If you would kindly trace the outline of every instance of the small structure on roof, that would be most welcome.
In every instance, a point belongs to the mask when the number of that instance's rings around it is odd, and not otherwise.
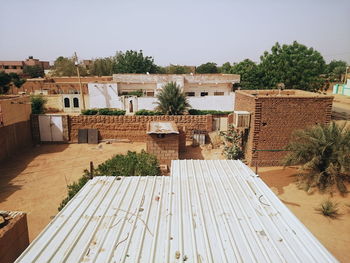
[[[172,160],[179,159],[179,131],[174,121],[165,122],[163,121],[153,121],[148,123],[147,132],[146,148],[147,152],[152,154],[156,156],[160,164],[170,166]]]
[[[228,160],[174,160],[172,164],[171,176],[133,177],[96,177],[88,182],[54,219],[19,258],[15,262],[192,262],[202,263],[223,262],[338,262],[330,253],[290,211],[261,179],[240,161]]]

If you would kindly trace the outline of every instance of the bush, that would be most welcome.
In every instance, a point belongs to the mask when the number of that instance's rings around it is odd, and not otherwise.
[[[72,184],[67,186],[68,190],[68,196],[63,200],[58,208],[59,211],[63,209],[66,204],[73,198],[88,181],[90,177],[90,175],[88,171],[86,170],[85,169],[84,174],[78,181],[79,182],[75,182]]]
[[[160,171],[157,158],[153,155],[149,154],[142,150],[141,153],[132,152],[130,151],[125,155],[118,154],[113,157],[97,167],[96,175],[105,176],[152,176],[159,175]]]
[[[338,203],[334,203],[334,202],[330,200],[327,200],[322,203],[320,208],[317,208],[314,210],[318,211],[325,216],[329,217],[333,219],[337,218],[339,216],[338,209]]]
[[[226,111],[210,110],[201,110],[195,109],[191,109],[188,111],[190,115],[209,115],[207,114],[216,115],[220,115],[229,114],[233,112],[231,111]]]
[[[43,114],[44,112],[44,105],[46,104],[47,100],[41,95],[33,95],[32,97],[31,95],[32,112],[32,114]]]
[[[157,158],[153,155],[149,154],[142,150],[141,153],[132,152],[130,151],[125,155],[120,154],[116,155],[110,159],[99,165],[97,169],[94,169],[94,175],[97,176],[153,176],[160,175],[160,170]],[[80,190],[85,184],[89,181],[90,175],[89,171],[85,170],[83,176],[78,180],[79,181],[67,186],[68,190],[68,195],[61,203],[58,209],[60,211]]]
[[[241,147],[241,143],[242,137],[241,135],[237,133],[232,125],[230,125],[228,131],[226,132],[220,132],[220,136],[223,136],[225,141],[226,146],[224,148],[223,152],[228,159],[238,160],[244,158],[244,153]]]
[[[142,109],[140,110],[136,112],[135,111],[135,115],[150,116],[161,115],[165,115],[161,112],[157,111],[154,111]]]
[[[124,110],[114,109],[106,108],[103,108],[99,109],[92,109],[84,110],[80,113],[83,115],[125,115],[126,111]]]

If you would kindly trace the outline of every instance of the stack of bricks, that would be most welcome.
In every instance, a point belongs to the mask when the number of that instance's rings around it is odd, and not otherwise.
[[[281,161],[287,153],[285,149],[291,138],[294,131],[300,129],[304,129],[319,124],[326,124],[330,122],[331,118],[332,105],[333,97],[321,95],[313,93],[295,90],[296,91],[285,91],[280,95],[273,94],[265,95],[263,93],[256,95],[251,94],[252,91],[236,91],[235,110],[243,110],[251,112],[251,119],[245,157],[249,165],[270,166],[281,165]]]
[[[175,160],[179,159],[179,134],[165,134],[161,136],[158,135],[160,134],[148,134],[147,137],[146,146],[147,152],[156,156],[160,164],[165,164],[170,167],[171,163],[171,160]]]
[[[190,140],[194,130],[202,130],[208,133],[212,131],[212,121],[213,123],[212,115],[188,115],[170,116],[166,115],[160,116],[104,116],[100,115],[94,116],[69,116],[68,136],[72,142],[77,142],[78,134],[79,129],[99,129],[99,140],[108,139],[128,139],[132,141],[139,141],[141,142],[146,141],[146,137],[147,123],[154,121],[174,121],[180,130],[185,129],[186,139]]]

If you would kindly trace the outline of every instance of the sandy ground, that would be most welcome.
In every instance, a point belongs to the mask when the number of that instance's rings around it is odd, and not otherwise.
[[[114,144],[102,144],[98,145],[76,144],[48,145],[43,145],[19,154],[11,159],[0,165],[0,210],[24,211],[28,213],[27,215],[30,241],[34,239],[50,221],[53,216],[57,214],[57,209],[60,203],[65,197],[67,193],[66,185],[76,181],[83,173],[83,169],[88,169],[91,160],[96,166],[117,153],[125,153],[129,150],[138,151],[145,148],[145,143],[116,143]]]
[[[317,191],[313,191],[313,193],[309,194],[303,190],[300,190],[295,183],[296,178],[293,176],[297,170],[296,168],[288,168],[284,169],[280,167],[267,167],[263,168],[259,168],[259,174],[261,177],[286,205],[299,219],[320,241],[336,258],[342,262],[349,262],[350,252],[350,208],[345,205],[350,205],[350,195],[342,197],[338,194],[331,195],[329,194],[322,194]],[[320,202],[329,199],[339,203],[339,207],[340,217],[336,219],[330,219],[318,213],[315,208],[320,206]]]
[[[114,155],[120,153],[125,153],[129,150],[134,151],[140,151],[146,147],[146,143],[117,143],[109,144],[101,143],[98,145],[76,144],[43,145],[21,153],[3,163],[0,164],[0,210],[21,211],[27,212],[28,219],[29,237],[31,242],[37,236],[57,213],[57,209],[60,203],[67,195],[67,190],[66,185],[78,180],[82,175],[84,169],[88,169],[90,161],[93,161],[95,167]],[[222,159],[221,149],[215,149],[211,150],[208,146],[200,147],[193,147],[188,145],[185,153],[180,155],[180,159]]]

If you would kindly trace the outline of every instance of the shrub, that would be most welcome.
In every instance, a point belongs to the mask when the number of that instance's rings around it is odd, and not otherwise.
[[[96,175],[107,176],[152,176],[159,175],[160,173],[158,162],[157,158],[153,155],[149,154],[142,150],[141,153],[132,152],[130,151],[125,155],[120,154],[116,155],[102,164],[98,166],[96,171]]]
[[[140,110],[136,112],[135,111],[135,115],[150,116],[161,115],[165,115],[161,112],[157,111],[154,111],[142,109]]]
[[[216,115],[220,115],[229,114],[233,112],[231,111],[226,111],[210,110],[201,110],[195,109],[191,109],[187,111],[190,113],[188,114],[193,115],[209,115],[207,114]]]
[[[334,202],[330,200],[327,200],[322,203],[321,203],[319,208],[314,209],[319,212],[325,216],[329,217],[333,219],[337,218],[340,215],[338,211],[338,203],[334,203]]]
[[[84,110],[82,111],[82,115],[125,115],[126,111],[124,110],[114,109],[106,108],[103,108],[99,109],[92,109]]]
[[[35,114],[43,114],[44,112],[44,106],[47,102],[47,98],[46,100],[42,95],[34,95],[32,96],[31,97],[32,113]]]
[[[116,155],[110,159],[99,165],[97,169],[94,170],[94,175],[97,176],[155,176],[160,174],[160,170],[157,158],[153,155],[149,154],[142,150],[141,153],[132,152],[130,151],[125,155],[120,154]],[[78,180],[79,181],[67,186],[68,190],[68,195],[61,203],[58,209],[60,211],[79,191],[85,184],[89,181],[90,175],[89,171],[85,170],[83,176]]]
[[[226,145],[224,148],[223,152],[228,159],[239,160],[239,159],[243,159],[244,155],[244,154],[240,146],[242,137],[237,133],[232,125],[230,125],[228,131],[226,132],[220,132],[220,136],[223,136],[226,143]]]
[[[66,204],[73,198],[88,181],[90,177],[90,175],[88,171],[86,170],[85,169],[84,174],[78,181],[79,182],[75,182],[72,184],[67,186],[68,190],[68,196],[63,200],[58,208],[59,211],[63,209]]]
[[[123,92],[122,95],[134,96],[141,97],[143,96],[143,91],[141,90],[136,90],[138,91]]]

